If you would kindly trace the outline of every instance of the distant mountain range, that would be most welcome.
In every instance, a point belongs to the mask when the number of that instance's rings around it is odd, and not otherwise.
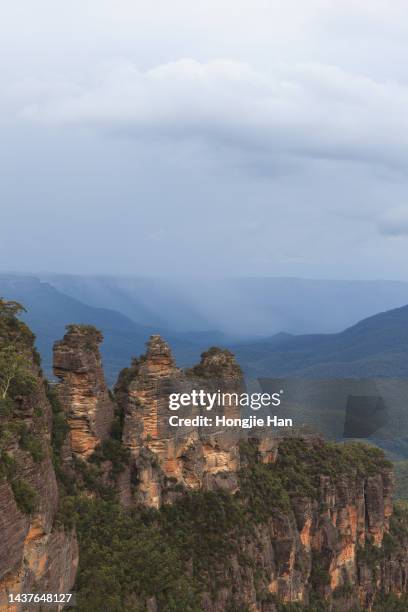
[[[408,305],[367,318],[339,333],[301,335],[279,334],[264,340],[231,347],[249,378],[259,378],[262,390],[267,392],[277,388],[285,390],[285,415],[322,432],[329,437],[340,439],[344,437],[363,437],[387,451],[391,458],[408,459]],[[408,462],[398,466],[404,476],[404,482],[408,484]],[[347,431],[347,416],[356,422]],[[377,410],[379,403],[385,407],[383,412]],[[361,435],[360,430],[368,432]]]
[[[120,312],[139,325],[164,328],[180,332],[219,330],[225,334],[238,338],[267,337],[279,332],[302,334],[339,332],[360,320],[380,312],[408,304],[408,283],[388,281],[353,281],[317,280],[290,278],[205,278],[199,277],[162,279],[158,278],[141,278],[59,275],[41,275],[39,279],[49,283],[61,292],[90,306],[107,308]]]
[[[286,377],[291,376],[320,379],[358,377],[408,377],[408,305],[384,312],[365,319],[341,332],[333,334],[315,334],[294,336],[289,334],[279,334],[260,341],[233,346],[232,349],[248,374],[255,377]]]
[[[146,342],[152,333],[160,333],[169,341],[180,366],[186,366],[198,361],[202,351],[212,344],[226,344],[230,339],[218,332],[176,332],[156,326],[150,327],[137,324],[125,315],[115,310],[90,306],[59,291],[48,283],[34,277],[0,274],[0,296],[20,302],[27,310],[24,319],[37,336],[36,345],[41,354],[44,369],[49,377],[52,371],[52,346],[55,341],[63,337],[66,324],[73,323],[93,324],[104,333],[102,351],[107,379],[112,384],[116,379],[117,375],[122,368],[128,366],[132,357],[137,356],[144,352]]]
[[[307,281],[296,279],[247,279],[205,280],[192,282],[189,295],[187,281],[168,281],[153,279],[117,279],[109,277],[48,276],[46,281],[35,277],[12,274],[0,274],[0,296],[19,301],[27,308],[26,320],[37,336],[37,345],[42,355],[44,368],[49,375],[51,370],[53,342],[62,337],[66,325],[70,323],[89,323],[101,329],[105,338],[102,348],[106,372],[110,383],[114,381],[120,369],[128,365],[132,356],[143,353],[145,343],[151,334],[160,332],[170,344],[180,366],[189,366],[198,361],[201,352],[214,344],[231,348],[245,371],[251,377],[279,377],[296,376],[305,378],[408,376],[408,306],[387,309],[408,302],[408,283],[387,282]],[[342,321],[351,319],[358,312],[368,314],[385,302],[387,311],[371,316],[337,333],[312,333],[295,335],[296,330],[309,326],[312,331],[320,326],[321,331],[338,327]],[[268,334],[278,326],[280,333]]]

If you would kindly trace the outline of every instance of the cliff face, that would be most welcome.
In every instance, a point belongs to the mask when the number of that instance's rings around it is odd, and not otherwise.
[[[277,602],[308,605],[317,599],[322,610],[344,610],[359,605],[364,609],[370,609],[378,592],[401,594],[407,592],[408,540],[390,536],[390,518],[392,514],[392,474],[387,464],[367,456],[367,470],[364,474],[356,468],[357,453],[347,458],[348,465],[341,465],[344,457],[335,453],[330,459],[324,440],[313,437],[309,439],[281,440],[274,464],[267,467],[282,479],[289,496],[287,504],[277,504],[270,514],[259,521],[251,536],[241,539],[239,553],[229,566],[233,569],[228,589],[221,590],[214,601],[208,594],[205,609],[221,611],[232,600],[235,605],[248,605],[252,610],[275,611]],[[239,554],[249,559],[249,569],[243,570],[238,561]],[[319,474],[319,469],[327,472],[327,460],[332,461],[333,475]],[[302,463],[307,465],[312,456],[314,475],[301,467]],[[387,545],[393,537],[393,546],[384,551],[384,541]]]
[[[308,603],[311,591],[316,592],[329,609],[339,609],[354,602],[370,608],[378,591],[405,593],[408,553],[386,559],[377,559],[377,567],[369,566],[361,550],[381,551],[385,535],[389,535],[393,482],[391,470],[379,461],[378,466],[368,457],[368,472],[356,468],[365,460],[353,449],[350,459],[346,459],[317,438],[291,442],[262,435],[253,442],[258,463],[278,474],[287,474],[288,447],[298,462],[287,478],[285,488],[291,490],[291,476],[296,483],[301,465],[308,465],[309,455],[319,457],[313,465],[313,475],[307,474],[310,490],[291,491],[285,510],[272,507],[270,515],[258,522],[250,538],[239,538],[239,552],[229,559],[227,572],[219,568],[223,588],[203,596],[203,609],[210,611],[224,610],[229,606],[249,605],[251,610],[275,610],[273,601]],[[133,486],[122,489],[125,504],[140,503],[158,508],[164,503],[174,503],[183,491],[224,489],[241,494],[240,474],[245,467],[237,432],[196,427],[169,428],[168,394],[201,389],[208,391],[239,392],[244,389],[240,370],[229,352],[213,349],[203,354],[200,364],[188,371],[178,370],[167,345],[160,337],[152,336],[145,355],[121,374],[115,389],[116,397],[124,413],[123,443],[130,449]],[[227,416],[238,416],[240,410],[234,405],[226,409]],[[249,559],[252,567],[242,566],[239,557]],[[200,414],[200,410],[194,408],[187,413],[190,418]],[[333,473],[326,474],[326,454]],[[176,414],[182,418],[185,414],[181,408]],[[340,468],[345,460],[348,468]]]
[[[265,440],[252,439],[250,443],[241,443],[239,472],[236,493],[227,497],[229,501],[225,503],[224,491],[213,490],[214,497],[207,497],[202,488],[191,512],[186,512],[184,495],[174,501],[174,511],[163,529],[163,540],[174,531],[183,530],[181,559],[187,558],[186,575],[191,582],[199,581],[199,609],[211,612],[222,612],[226,610],[247,610],[262,612],[278,612],[280,604],[296,604],[308,610],[338,611],[357,609],[371,609],[376,595],[381,592],[402,594],[407,592],[408,538],[390,523],[392,478],[388,465],[368,449],[361,468],[356,467],[360,455],[354,450],[328,450],[326,443],[318,438],[280,441],[272,463],[265,462]],[[154,610],[166,609],[162,602],[153,596],[150,602]]]
[[[392,508],[393,479],[389,464],[379,450],[361,445],[334,445],[312,435],[297,438],[273,437],[257,430],[244,437],[242,431],[194,426],[170,427],[169,416],[193,418],[207,413],[200,406],[169,412],[169,395],[201,390],[234,394],[244,390],[242,374],[230,351],[213,348],[203,354],[199,365],[185,371],[177,368],[168,345],[158,336],[151,336],[146,353],[120,374],[113,399],[105,383],[99,351],[100,333],[86,326],[70,326],[62,341],[55,344],[54,370],[60,381],[54,388],[70,427],[61,451],[59,469],[71,483],[63,494],[66,514],[74,503],[82,558],[78,587],[78,612],[93,609],[97,590],[99,605],[115,612],[134,607],[156,612],[168,609],[223,611],[280,612],[283,604],[296,604],[299,609],[327,610],[372,609],[377,594],[404,596],[408,589],[408,516]],[[38,367],[33,363],[31,347],[30,369],[33,379],[28,393],[12,392],[11,412],[0,402],[2,477],[0,481],[0,538],[0,592],[68,591],[74,582],[78,559],[75,530],[58,528],[59,491],[51,457],[53,413]],[[239,408],[232,402],[230,406],[215,409],[218,415],[239,416]]]
[[[169,425],[169,395],[175,393],[180,394],[202,389],[208,392],[239,392],[243,386],[242,372],[229,352],[215,349],[203,354],[200,364],[191,370],[185,372],[177,368],[168,345],[158,336],[152,336],[147,346],[146,354],[133,362],[130,368],[122,372],[115,388],[115,394],[124,416],[123,443],[131,452],[131,471],[137,479],[138,486],[133,491],[135,501],[156,507],[174,498],[174,484],[187,489],[206,488],[221,486],[236,490],[236,474],[239,468],[237,432],[227,435],[215,427],[205,429],[199,426],[183,426],[173,427]],[[181,418],[194,418],[206,412],[201,407],[179,408],[176,415]],[[225,416],[238,416],[239,412],[235,404],[224,409]],[[130,503],[130,495],[125,493],[123,499]]]
[[[97,445],[108,437],[114,416],[114,405],[105,381],[99,349],[99,345],[103,338],[102,334],[90,326],[70,325],[63,339],[54,345],[54,374],[60,381],[57,390],[58,396],[66,414],[70,430],[66,458],[71,454],[82,459],[87,459],[95,449]]]
[[[63,530],[56,520],[59,501],[59,494],[52,459],[51,441],[52,423],[52,410],[46,394],[46,386],[35,360],[32,345],[33,338],[23,324],[15,325],[13,319],[0,313],[0,351],[6,351],[6,365],[15,362],[21,380],[15,379],[0,404],[0,610],[20,610],[20,605],[7,605],[7,593],[36,592],[68,592],[73,585],[78,561],[78,552],[76,536],[73,530]]]

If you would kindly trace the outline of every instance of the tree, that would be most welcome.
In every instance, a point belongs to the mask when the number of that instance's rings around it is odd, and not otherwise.
[[[27,345],[27,346],[34,341],[35,336],[23,321],[18,318],[21,314],[26,312],[25,308],[20,303],[13,301],[8,301],[0,297],[0,345],[11,341],[14,343],[21,342]]]
[[[30,331],[24,323],[18,319],[18,315],[25,311],[22,305],[14,301],[8,301],[0,298],[0,400],[4,401],[9,398],[18,395],[25,395],[29,393],[35,384],[35,378],[31,371],[31,360],[29,351],[32,350],[31,345],[33,337]]]
[[[14,394],[26,395],[33,387],[35,383],[35,379],[30,370],[30,363],[26,355],[19,351],[15,346],[10,345],[0,350],[0,399],[5,400],[11,391],[15,392]]]
[[[13,318],[24,312],[26,312],[26,310],[19,302],[13,301],[4,300],[4,298],[0,298],[0,314],[3,318],[4,316]]]

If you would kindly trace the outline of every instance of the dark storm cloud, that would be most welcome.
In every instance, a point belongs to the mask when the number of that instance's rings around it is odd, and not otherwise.
[[[0,59],[2,90],[0,97],[2,237],[0,244],[1,268],[11,269],[153,274],[197,273],[291,275],[338,277],[405,277],[406,226],[405,208],[408,153],[408,85],[405,72],[408,25],[405,2],[314,0],[310,2],[253,0],[190,2],[73,0],[60,6],[48,0],[33,2],[10,3],[0,26],[3,47],[8,51]]]

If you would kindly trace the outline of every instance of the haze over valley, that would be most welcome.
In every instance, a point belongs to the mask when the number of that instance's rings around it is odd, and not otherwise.
[[[45,370],[51,375],[51,356],[53,343],[64,333],[65,326],[73,322],[95,325],[105,335],[102,350],[108,381],[112,383],[120,370],[128,365],[132,357],[141,354],[150,335],[159,333],[170,342],[180,366],[190,366],[198,360],[201,353],[212,345],[227,347],[233,351],[247,375],[252,377],[265,376],[299,375],[311,377],[353,376],[404,376],[408,374],[408,344],[405,330],[408,325],[408,283],[387,281],[335,281],[288,278],[166,279],[119,277],[92,277],[69,275],[29,276],[14,274],[0,274],[0,296],[21,302],[28,311],[24,316],[36,335]]]

